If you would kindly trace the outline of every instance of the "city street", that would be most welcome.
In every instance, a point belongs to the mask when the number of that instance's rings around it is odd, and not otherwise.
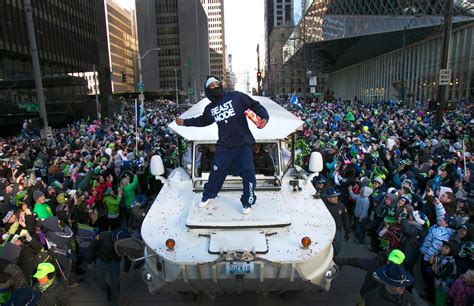
[[[474,0],[92,0],[0,0],[0,306],[154,306],[255,306],[344,306],[474,306]],[[369,272],[350,266],[334,267],[335,262],[376,270]],[[132,257],[149,260],[130,263]],[[383,256],[370,250],[384,250]]]
[[[339,275],[334,282],[330,292],[319,291],[317,288],[298,294],[293,301],[285,301],[276,293],[270,294],[266,297],[252,293],[232,294],[218,295],[214,301],[204,295],[200,296],[195,305],[206,306],[218,306],[223,305],[227,306],[248,305],[274,306],[281,305],[296,305],[300,306],[309,305],[354,306],[359,297],[359,289],[365,275],[363,271],[349,267],[344,267]],[[156,295],[152,295],[148,293],[145,283],[139,278],[138,270],[131,270],[128,276],[121,275],[121,288],[122,292],[121,305],[138,305],[142,306],[161,305],[172,306],[189,305],[189,303],[184,302],[180,296],[168,293]],[[86,281],[77,287],[71,290],[71,294],[74,306],[92,306],[107,305],[106,298],[94,284],[92,271],[88,271]],[[351,238],[348,242],[344,244],[341,252],[340,257],[353,256],[366,257],[370,254],[367,248],[363,248],[354,244]],[[415,295],[420,306],[428,305],[420,300],[415,293]],[[420,280],[421,276],[416,278]]]

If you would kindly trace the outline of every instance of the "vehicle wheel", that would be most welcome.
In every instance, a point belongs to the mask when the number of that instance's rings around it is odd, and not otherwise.
[[[295,300],[297,293],[297,291],[286,291],[280,294],[281,298],[285,301],[291,301]]]
[[[197,301],[199,297],[199,294],[192,292],[180,292],[180,294],[184,302],[189,303],[193,303]]]

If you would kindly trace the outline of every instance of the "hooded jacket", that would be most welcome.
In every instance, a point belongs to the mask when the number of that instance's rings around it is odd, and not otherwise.
[[[368,212],[370,205],[370,200],[368,196],[364,196],[361,194],[356,194],[351,190],[349,190],[349,191],[351,198],[355,200],[356,204],[354,210],[354,216],[358,218],[359,221],[363,221],[362,220],[367,218],[368,216]],[[369,189],[371,194],[371,190],[369,187]],[[363,194],[367,195],[367,192]],[[368,187],[362,187],[364,188],[368,188]]]
[[[403,219],[401,221],[401,229],[405,239],[404,240],[401,246],[401,249],[405,255],[405,264],[415,264],[418,260],[420,253],[420,248],[423,242],[426,233],[423,228],[422,225],[413,220]]]
[[[46,232],[46,236],[55,253],[60,254],[66,256],[70,249],[70,243],[74,238],[74,234],[71,228],[65,225],[62,229],[59,225],[58,217],[51,217],[41,222],[41,225]]]
[[[238,147],[254,144],[255,140],[249,128],[246,115],[243,113],[248,109],[252,110],[263,119],[269,119],[268,111],[257,101],[242,93],[237,91],[232,92],[224,92],[222,99],[213,101],[206,106],[201,116],[196,117],[184,120],[184,125],[200,127],[207,126],[216,122],[218,127],[218,139],[217,144],[226,147]]]
[[[450,228],[445,227],[441,227],[437,225],[431,227],[427,235],[424,240],[422,245],[420,249],[421,253],[424,254],[423,259],[428,262],[432,256],[440,252],[443,245],[443,241],[449,241],[456,233],[456,231]]]

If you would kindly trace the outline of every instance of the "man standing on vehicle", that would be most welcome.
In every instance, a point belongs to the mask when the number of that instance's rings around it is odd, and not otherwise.
[[[261,119],[261,123],[257,128],[262,128],[267,124],[269,117],[268,113],[262,105],[248,96],[238,91],[224,92],[221,81],[216,77],[210,76],[205,83],[205,93],[211,103],[206,106],[202,115],[197,117],[186,119],[177,118],[176,123],[180,126],[189,126],[204,127],[216,122],[218,127],[218,137],[217,146],[208,182],[204,186],[203,196],[199,205],[202,208],[206,206],[216,197],[222,186],[227,175],[232,173],[240,175],[243,180],[243,193],[241,200],[243,207],[242,213],[247,214],[251,212],[251,207],[256,201],[255,189],[256,183],[252,149],[255,140],[248,126],[245,110],[249,109],[255,112]]]

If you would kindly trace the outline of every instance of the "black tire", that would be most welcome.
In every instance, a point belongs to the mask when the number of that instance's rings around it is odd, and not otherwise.
[[[199,298],[199,294],[198,293],[190,292],[181,292],[179,293],[182,298],[184,302],[189,303],[193,303],[197,302],[198,298]]]
[[[280,293],[281,298],[285,301],[294,301],[296,297],[297,293],[297,291],[286,291],[282,293]]]

